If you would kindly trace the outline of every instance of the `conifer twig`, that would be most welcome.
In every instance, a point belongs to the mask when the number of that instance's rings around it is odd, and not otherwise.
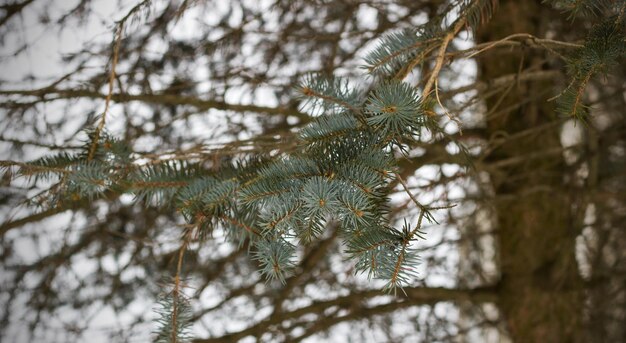
[[[456,22],[452,30],[448,33],[447,33],[443,39],[440,47],[437,54],[435,66],[426,84],[422,93],[422,99],[428,96],[434,84],[436,78],[438,77],[444,62],[447,48],[449,44],[456,35],[464,26],[466,22],[466,18],[461,16]]]
[[[106,117],[113,94],[113,84],[116,77],[115,69],[117,65],[122,36],[125,24],[127,20],[133,18],[136,13],[146,6],[150,6],[151,0],[144,0],[132,7],[121,20],[117,21],[116,30],[114,36],[114,44],[108,86],[108,92],[105,99],[105,108],[99,123],[94,133],[93,141],[88,154],[87,160],[90,161],[93,159],[98,143],[99,138],[101,133],[104,128],[106,121]]]
[[[27,172],[31,172],[35,173],[40,172],[48,172],[62,174],[67,174],[71,172],[67,170],[60,168],[45,166],[41,165],[37,165],[14,161],[0,160],[0,168],[18,167],[22,170],[24,175]]]
[[[422,211],[426,210],[426,206],[422,205],[417,199],[413,193],[410,190],[407,183],[406,182],[399,173],[395,173],[398,180],[407,194],[408,194],[410,198]]]
[[[101,133],[104,128],[106,120],[106,116],[109,108],[113,92],[113,85],[116,75],[115,70],[118,60],[119,50],[121,43],[121,39],[123,30],[124,20],[117,25],[115,36],[114,49],[112,58],[110,75],[109,76],[108,91],[107,95],[105,99],[105,107],[103,112],[99,123],[94,133],[93,141],[88,154],[88,161],[91,161],[93,159]]]
[[[474,50],[471,54],[467,55],[466,58],[471,58],[483,52],[502,44],[516,42],[516,44],[522,44],[512,40],[520,38],[528,40],[533,43],[549,50],[554,53],[559,54],[549,47],[549,44],[559,48],[572,49],[578,49],[583,47],[582,44],[560,41],[549,39],[541,39],[533,35],[526,33],[515,33],[498,40],[477,45],[467,50],[454,52],[456,55],[465,53]]]
[[[178,303],[180,291],[182,264],[185,252],[192,237],[193,229],[187,229],[187,231],[185,232],[183,241],[179,250],[177,264],[176,273],[174,279],[174,287],[172,291],[172,315],[171,320],[172,324],[171,337],[171,343],[177,343],[178,341],[177,323],[178,317]]]
[[[458,125],[459,129],[459,134],[462,135],[462,128],[461,123],[459,119],[452,116],[445,106],[443,104],[441,100],[440,100],[438,88],[438,82],[436,79],[435,82],[434,89],[437,102],[444,112],[450,121],[454,122]]]
[[[433,47],[429,47],[419,54],[414,58],[405,66],[401,69],[395,77],[395,79],[399,80],[403,80],[413,69],[419,63],[423,60],[423,58],[433,50],[434,50],[436,46],[431,46]],[[420,45],[425,45],[433,42],[438,39],[433,38],[425,41],[421,41],[419,45],[415,45],[410,48],[418,47]],[[401,53],[399,51],[398,55]],[[396,56],[391,55],[394,57]]]

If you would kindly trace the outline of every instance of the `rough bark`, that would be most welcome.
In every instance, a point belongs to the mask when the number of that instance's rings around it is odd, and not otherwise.
[[[498,200],[494,204],[498,218],[497,224],[501,271],[501,278],[498,289],[500,309],[505,318],[513,342],[580,342],[583,310],[582,284],[575,257],[575,238],[577,234],[577,217],[571,210],[572,194],[568,189],[567,166],[560,151],[560,125],[551,125],[545,130],[546,124],[559,120],[554,109],[554,102],[547,101],[558,87],[550,80],[537,80],[515,84],[503,98],[496,96],[487,100],[487,138],[510,137],[522,131],[537,128],[536,133],[520,135],[508,140],[491,153],[487,161],[498,168],[491,171],[492,185]],[[537,0],[519,1],[501,1],[497,16],[476,35],[479,42],[501,39],[512,33],[526,32],[544,38],[550,30],[558,29],[560,21],[568,20],[565,16]],[[486,81],[528,69],[547,70],[561,68],[548,63],[548,51],[527,50],[524,54],[509,50],[486,52],[479,60],[481,80]]]

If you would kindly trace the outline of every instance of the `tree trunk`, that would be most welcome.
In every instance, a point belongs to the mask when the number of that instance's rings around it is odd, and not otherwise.
[[[561,150],[560,129],[554,103],[546,100],[557,92],[558,86],[552,80],[514,83],[501,100],[501,93],[487,100],[487,138],[496,142],[501,139],[504,143],[490,154],[486,162],[494,168],[490,171],[495,194],[495,207],[498,217],[497,227],[500,257],[501,279],[498,287],[500,307],[513,342],[577,342],[581,340],[583,305],[582,283],[575,258],[575,240],[579,226],[571,205],[573,196],[568,186],[567,169]],[[477,43],[498,40],[514,33],[528,33],[544,38],[549,30],[558,29],[560,21],[568,19],[539,0],[501,0],[498,11],[490,23],[478,32]],[[542,49],[496,48],[479,57],[479,77],[485,81],[531,68],[536,70],[559,69],[563,66],[550,66],[547,62],[548,52]],[[518,134],[525,131],[529,134]]]

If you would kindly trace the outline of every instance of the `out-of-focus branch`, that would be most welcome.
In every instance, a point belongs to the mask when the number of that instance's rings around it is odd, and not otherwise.
[[[479,92],[483,92],[489,89],[494,88],[503,87],[513,82],[518,82],[537,81],[553,79],[562,75],[564,72],[557,70],[543,70],[539,71],[530,71],[517,74],[510,74],[494,79],[489,82],[480,82],[441,92],[439,97],[443,100],[451,99],[454,95],[463,93],[474,90]]]
[[[129,94],[113,93],[110,100],[120,103],[125,103],[133,101],[144,102],[149,104],[168,105],[185,105],[192,106],[200,110],[214,109],[241,112],[252,112],[261,113],[269,115],[289,115],[297,117],[301,120],[306,121],[310,120],[308,115],[290,107],[269,107],[253,105],[233,104],[222,101],[202,99],[197,97],[180,95],[166,94],[141,94],[133,95]],[[60,99],[86,98],[91,99],[106,99],[107,95],[94,91],[83,89],[51,89],[46,88],[35,90],[4,90],[0,91],[0,95],[7,96],[28,96],[41,97],[41,102],[46,102],[45,96],[55,96],[55,100]]]
[[[358,318],[364,318],[376,314],[383,314],[404,307],[432,304],[440,302],[464,302],[483,303],[496,302],[497,298],[495,290],[491,288],[470,289],[466,290],[458,289],[415,287],[408,287],[403,289],[406,296],[384,305],[367,307],[361,302],[386,294],[378,290],[355,291],[348,295],[325,301],[318,301],[304,307],[288,312],[283,312],[281,316],[272,317],[255,325],[238,332],[231,333],[218,338],[198,339],[193,343],[207,343],[232,342],[250,335],[256,335],[267,331],[269,327],[282,324],[284,320],[296,319],[304,315],[314,313],[322,313],[327,309],[334,306],[340,307],[350,311],[343,321]],[[342,320],[336,320],[320,328],[317,332],[325,330]]]
[[[29,223],[36,222],[41,220],[63,212],[69,209],[68,208],[62,207],[56,207],[40,212],[18,219],[4,222],[0,227],[0,237],[2,237],[10,230],[24,225]]]
[[[0,9],[6,11],[5,15],[0,19],[0,26],[5,25],[12,17],[20,14],[25,7],[34,2],[34,0],[26,0],[21,2],[15,3],[7,4],[0,6]]]

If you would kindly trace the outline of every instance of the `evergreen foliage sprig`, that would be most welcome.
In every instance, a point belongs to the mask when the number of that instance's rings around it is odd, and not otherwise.
[[[351,87],[347,79],[318,74],[306,74],[297,89],[304,107],[309,107],[311,114],[328,114],[331,112],[341,112],[344,110],[359,111],[358,107],[361,100],[361,96],[357,89]]]
[[[360,96],[358,90],[349,89],[345,80],[337,78],[326,78],[323,82],[308,76],[297,89],[303,96],[327,110],[299,132],[297,151],[272,158],[262,157],[250,158],[250,163],[237,163],[209,172],[192,162],[172,161],[144,164],[132,162],[127,149],[119,148],[120,142],[111,140],[105,131],[97,138],[101,140],[91,161],[86,160],[85,153],[93,145],[87,144],[77,156],[62,156],[21,166],[20,170],[48,175],[56,171],[64,180],[61,191],[76,198],[93,200],[108,192],[128,192],[136,195],[136,200],[159,206],[174,206],[190,224],[209,231],[218,226],[225,229],[229,237],[239,244],[246,240],[252,240],[253,257],[258,260],[264,275],[284,281],[294,263],[295,243],[305,244],[323,235],[326,225],[332,221],[339,223],[347,246],[372,244],[385,251],[396,251],[397,231],[386,224],[387,199],[396,166],[392,147],[413,141],[429,121],[423,111],[419,95],[413,87],[398,81],[381,83],[366,96]],[[380,260],[371,276],[392,277],[395,285],[400,285],[406,270],[394,268],[385,272],[379,269],[392,266],[393,262]],[[350,248],[350,253],[362,266],[371,265],[372,250]],[[395,254],[376,254],[375,259],[394,258],[407,262],[414,261],[412,252],[405,248]],[[43,171],[36,168],[41,165],[50,166]]]
[[[569,13],[571,18],[579,16],[585,17],[586,16],[592,16],[599,17],[603,16],[606,12],[616,8],[618,5],[619,1],[611,0],[548,0],[552,5]]]
[[[592,27],[583,46],[567,57],[567,70],[571,80],[568,86],[558,95],[557,110],[561,115],[572,116],[585,122],[589,108],[584,102],[585,89],[592,78],[597,74],[606,75],[610,68],[616,65],[620,59],[626,57],[626,17],[624,13],[626,2],[621,7],[615,6],[613,1],[579,1],[575,2],[567,1],[555,2],[568,9],[573,15],[598,15],[598,13],[611,13],[605,19]]]
[[[154,343],[186,343],[191,341],[192,337],[191,332],[193,312],[189,299],[181,292],[173,292],[171,291],[160,296],[157,303],[157,307],[155,310],[157,316],[155,320],[158,328],[154,333]]]
[[[439,40],[438,34],[439,29],[432,25],[424,26],[417,29],[411,28],[402,30],[385,35],[374,49],[366,55],[364,60],[365,64],[364,67],[369,73],[384,77],[391,77],[395,75],[417,56],[423,55],[434,48]]]
[[[391,136],[396,142],[403,137],[409,137],[413,133],[419,133],[420,128],[424,126],[426,122],[426,117],[421,110],[421,105],[419,97],[411,86],[406,83],[395,81],[391,81],[383,83],[376,88],[370,97],[366,109],[366,113],[368,114],[367,123],[378,130],[383,136]]]
[[[462,17],[466,18],[467,25],[472,29],[476,29],[482,24],[488,21],[496,10],[499,2],[498,0],[457,0],[456,2]]]

